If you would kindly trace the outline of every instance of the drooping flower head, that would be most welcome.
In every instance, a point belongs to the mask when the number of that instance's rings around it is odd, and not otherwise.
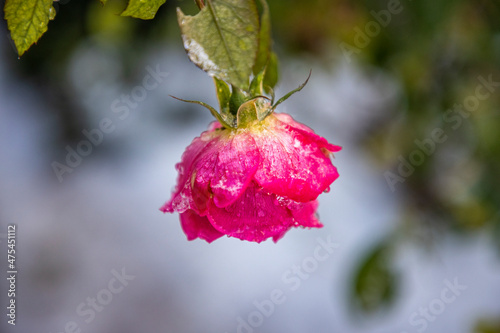
[[[317,228],[322,227],[316,216],[318,194],[328,190],[333,181],[338,178],[337,170],[331,161],[331,153],[340,151],[340,147],[329,143],[308,127],[295,121],[291,116],[283,113],[274,113],[270,103],[263,98],[255,98],[241,105],[234,119],[220,118],[190,144],[176,167],[179,173],[177,185],[171,199],[160,209],[164,212],[179,212],[182,227],[189,240],[200,238],[210,242],[224,235],[250,241],[260,242],[272,237],[275,242],[293,227]]]
[[[191,61],[213,78],[219,105],[219,111],[204,103],[196,101],[188,101],[208,108],[217,121],[191,143],[176,166],[179,173],[177,184],[171,199],[160,209],[164,212],[180,212],[181,225],[189,240],[200,238],[210,242],[224,235],[250,241],[260,242],[271,237],[276,242],[292,227],[318,228],[323,226],[316,217],[317,196],[327,190],[338,174],[330,159],[332,154],[341,149],[315,134],[310,128],[295,121],[288,114],[273,113],[279,105],[306,85],[307,81],[275,102],[274,89],[279,76],[277,55],[272,51],[271,25],[269,8],[265,0],[259,0],[261,11],[255,1],[197,1],[200,12],[193,16],[186,15],[178,8],[178,20],[185,49]]]

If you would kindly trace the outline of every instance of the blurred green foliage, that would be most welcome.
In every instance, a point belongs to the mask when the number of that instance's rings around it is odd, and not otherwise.
[[[500,321],[497,320],[496,322],[492,321],[484,320],[480,320],[474,329],[474,333],[500,333]]]
[[[490,0],[392,1],[399,4],[398,11],[381,23],[376,17],[389,10],[391,1],[362,1],[324,0],[306,1],[291,0],[287,1],[270,1],[274,32],[282,46],[288,51],[313,54],[325,61],[333,59],[357,63],[369,75],[374,67],[397,79],[403,89],[396,104],[387,106],[389,115],[370,126],[361,140],[379,167],[381,174],[389,170],[398,176],[399,156],[407,160],[419,149],[424,157],[421,165],[414,165],[414,171],[394,185],[394,194],[404,200],[400,228],[392,239],[373,249],[360,262],[352,280],[353,302],[358,309],[368,313],[380,310],[392,302],[397,291],[397,277],[391,269],[390,260],[385,249],[396,246],[396,234],[425,247],[439,241],[440,237],[449,233],[465,236],[480,232],[490,233],[492,244],[500,249],[500,89],[500,3]],[[414,142],[428,142],[436,128],[441,130],[447,138],[426,152]],[[346,55],[341,48],[342,42],[359,52]],[[488,96],[482,99],[477,98],[477,89]],[[493,81],[487,92],[483,81]],[[465,110],[460,114],[455,109],[457,103]],[[472,111],[465,109],[466,102]],[[363,32],[367,38],[359,37]]]
[[[374,312],[378,312],[385,309],[392,304],[397,294],[398,284],[397,273],[391,265],[392,257],[392,250],[386,239],[368,252],[365,257],[360,260],[357,269],[353,272],[351,292],[349,296],[354,311],[360,311],[368,313]]]

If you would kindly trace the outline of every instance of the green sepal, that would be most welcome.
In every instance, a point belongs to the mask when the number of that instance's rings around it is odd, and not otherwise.
[[[268,86],[264,85],[263,88],[264,86],[264,92],[265,90],[266,94],[271,96],[271,104],[273,104],[275,99],[275,94],[274,89]]]
[[[309,79],[311,75],[311,70],[305,82],[303,83],[297,88],[291,91],[277,101],[272,107],[273,111],[277,106],[282,103],[286,100],[291,96],[297,92],[298,92],[303,89],[308,82]]]
[[[215,85],[217,98],[218,100],[221,113],[229,112],[229,104],[231,97],[231,92],[229,86],[223,81],[215,77],[213,77],[213,78]]]
[[[260,72],[255,75],[250,85],[249,89],[251,96],[257,96],[266,94],[269,95],[274,95],[273,89],[276,84],[278,80],[278,70],[277,57],[275,53],[272,53],[269,59],[267,66],[263,68]]]
[[[273,52],[271,52],[269,58],[266,68],[263,82],[263,86],[266,94],[271,94],[270,90],[274,89],[279,79],[279,64],[277,55]]]
[[[233,85],[232,84],[231,90],[232,88],[232,93],[230,98],[229,105],[230,113],[236,116],[240,107],[248,98],[248,96],[244,91]]]
[[[209,105],[205,103],[200,101],[188,100],[183,99],[170,95],[171,97],[181,101],[184,102],[201,105],[210,110],[211,113],[222,126],[226,128],[230,128],[234,127],[234,125],[229,123],[224,119],[221,116],[214,108]]]
[[[222,113],[224,114],[220,114],[220,115],[226,125],[227,124],[231,128],[236,128],[237,126],[237,124],[236,117],[230,113]],[[226,127],[228,126],[224,126]]]
[[[229,86],[223,81],[215,77],[213,77],[216,89],[216,93],[219,104],[220,114],[222,118],[227,122],[225,123],[231,124],[232,127],[236,127],[236,119],[235,115],[231,113],[230,108],[231,92]]]
[[[258,120],[256,107],[255,102],[255,100],[251,100],[242,104],[239,108],[237,114],[237,126],[238,128],[243,127],[245,127],[251,123],[252,123]]]
[[[267,65],[269,61],[272,40],[271,35],[271,27],[270,12],[268,4],[265,0],[261,0],[260,2],[262,6],[262,14],[260,18],[259,43],[257,56],[253,67],[253,71],[254,75],[256,75],[264,70]]]
[[[273,110],[271,106],[272,105],[271,101],[268,97],[264,96],[259,96],[255,98],[255,102],[257,113],[257,117],[259,121],[263,120],[269,115],[273,112]]]
[[[263,83],[266,71],[265,67],[261,72],[254,76],[251,83],[249,88],[250,94],[251,96],[255,96],[264,95],[264,88]]]
[[[272,113],[271,105],[268,97],[264,96],[258,96],[244,103],[239,107],[237,115],[237,128],[245,127],[253,122],[257,121],[261,121],[265,119],[268,115]]]

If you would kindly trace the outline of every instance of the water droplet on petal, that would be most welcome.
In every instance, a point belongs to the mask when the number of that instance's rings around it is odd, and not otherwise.
[[[324,193],[329,193],[330,191],[330,186],[328,186],[324,191]]]
[[[266,215],[264,211],[263,210],[259,210],[258,212],[258,216],[262,218],[263,217]]]

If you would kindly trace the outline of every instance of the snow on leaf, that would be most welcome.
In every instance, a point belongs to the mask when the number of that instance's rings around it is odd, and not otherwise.
[[[259,30],[259,19],[255,2],[251,0],[206,0],[205,5],[197,15],[193,16],[186,15],[179,9],[177,10],[178,20],[181,30],[185,48],[191,60],[210,75],[245,90],[248,88],[249,80],[258,50]]]

